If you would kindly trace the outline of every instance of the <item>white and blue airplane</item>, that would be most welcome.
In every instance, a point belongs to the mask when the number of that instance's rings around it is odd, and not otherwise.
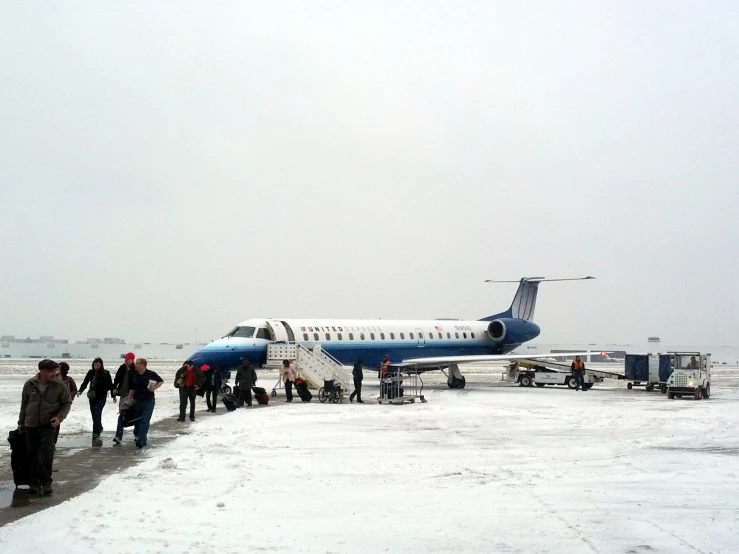
[[[461,363],[539,358],[547,358],[552,354],[509,354],[516,348],[540,335],[540,328],[533,320],[539,284],[545,281],[567,281],[595,279],[589,276],[580,278],[550,279],[539,277],[525,277],[517,281],[485,281],[490,282],[518,282],[519,286],[510,307],[506,311],[477,320],[439,319],[435,320],[331,319],[302,318],[298,319],[262,318],[249,319],[234,327],[227,335],[204,346],[189,358],[198,365],[206,364],[226,370],[236,369],[245,358],[258,368],[266,363],[268,345],[273,342],[299,343],[309,348],[317,344],[342,364],[351,366],[360,358],[365,368],[379,368],[385,355],[395,364],[413,365],[420,371],[441,370]]]

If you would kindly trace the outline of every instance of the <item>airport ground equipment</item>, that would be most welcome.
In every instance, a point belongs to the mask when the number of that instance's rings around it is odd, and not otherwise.
[[[667,382],[667,395],[669,399],[679,398],[683,396],[692,396],[695,400],[708,399],[711,393],[711,354],[702,354],[698,352],[672,352],[668,354],[673,371]]]
[[[277,342],[267,345],[267,362],[264,367],[277,370],[282,366],[283,360],[295,360],[295,368],[297,372],[308,384],[313,389],[319,389],[324,386],[324,381],[333,379],[336,383],[340,383],[344,390],[349,390],[353,380],[351,369],[345,366],[324,350],[317,344],[310,347],[294,342]],[[273,392],[275,397],[277,387],[273,387]]]
[[[671,357],[669,354],[658,354],[648,353],[646,354],[625,354],[624,363],[624,374],[627,381],[627,388],[631,389],[635,386],[645,386],[646,391],[651,391],[658,387],[664,394],[667,390],[667,382],[672,372]]]
[[[423,382],[417,366],[399,363],[401,364],[390,364],[385,375],[380,379],[380,393],[377,399],[380,404],[396,404],[414,403],[417,399],[426,404],[426,400],[423,394]]]
[[[507,371],[502,374],[502,380],[518,384],[524,387],[530,387],[534,386],[543,387],[547,385],[564,385],[573,390],[577,387],[577,381],[572,372],[570,363],[553,360],[532,359],[512,362]],[[596,383],[601,383],[605,378],[624,379],[623,374],[585,368],[584,373],[584,390],[589,390]]]

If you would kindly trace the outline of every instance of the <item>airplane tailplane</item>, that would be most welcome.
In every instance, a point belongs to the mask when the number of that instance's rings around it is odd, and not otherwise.
[[[532,321],[533,319],[539,284],[545,281],[569,281],[595,279],[591,275],[586,277],[574,278],[549,279],[542,277],[525,277],[520,279],[520,281],[508,281],[486,280],[485,282],[493,283],[514,282],[519,282],[519,286],[510,307],[504,312],[483,318],[479,321],[492,321],[501,318],[510,318],[521,319],[527,321]]]

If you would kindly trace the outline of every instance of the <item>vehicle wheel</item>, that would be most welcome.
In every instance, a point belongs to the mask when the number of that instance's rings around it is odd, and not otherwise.
[[[225,394],[231,394],[232,392],[232,390],[230,386],[227,385],[223,387],[223,390]]]
[[[321,387],[318,392],[318,396],[319,400],[321,403],[325,403],[326,401],[326,393],[324,388],[322,387]]]
[[[566,385],[571,389],[575,389],[578,385],[577,381],[574,376],[569,376],[566,381]]]
[[[683,395],[681,394],[676,394],[674,395],[678,398],[682,398]]]
[[[675,394],[672,392],[668,392],[667,395],[668,399],[673,399],[675,398]]]
[[[582,388],[584,389],[582,390],[590,390],[592,388],[593,384],[594,383],[585,383]]]
[[[531,386],[532,378],[527,375],[525,375],[521,377],[520,382],[521,386],[527,387]]]
[[[538,382],[534,384],[538,387],[544,387],[545,385],[545,383],[538,383]]]
[[[703,398],[708,399],[710,398],[710,383],[706,385],[706,387],[703,392]]]
[[[276,390],[273,389],[271,392],[271,395],[273,398],[277,396]]]
[[[633,388],[633,384],[630,382],[628,383],[627,384],[627,389],[630,390]]]
[[[646,391],[650,392],[654,390],[654,385],[652,384],[646,386]]]
[[[665,394],[667,391],[667,386],[663,384],[661,387],[660,386],[662,394]]]
[[[701,400],[703,397],[703,389],[697,389],[694,394],[694,399],[697,400]]]

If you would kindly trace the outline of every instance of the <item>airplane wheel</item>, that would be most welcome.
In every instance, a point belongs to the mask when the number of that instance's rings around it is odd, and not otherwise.
[[[461,376],[460,381],[461,379],[461,384],[459,387],[459,388],[464,389],[466,384],[466,380],[464,376]]]
[[[532,380],[528,375],[525,375],[520,378],[520,382],[521,386],[527,387],[531,386]]]

